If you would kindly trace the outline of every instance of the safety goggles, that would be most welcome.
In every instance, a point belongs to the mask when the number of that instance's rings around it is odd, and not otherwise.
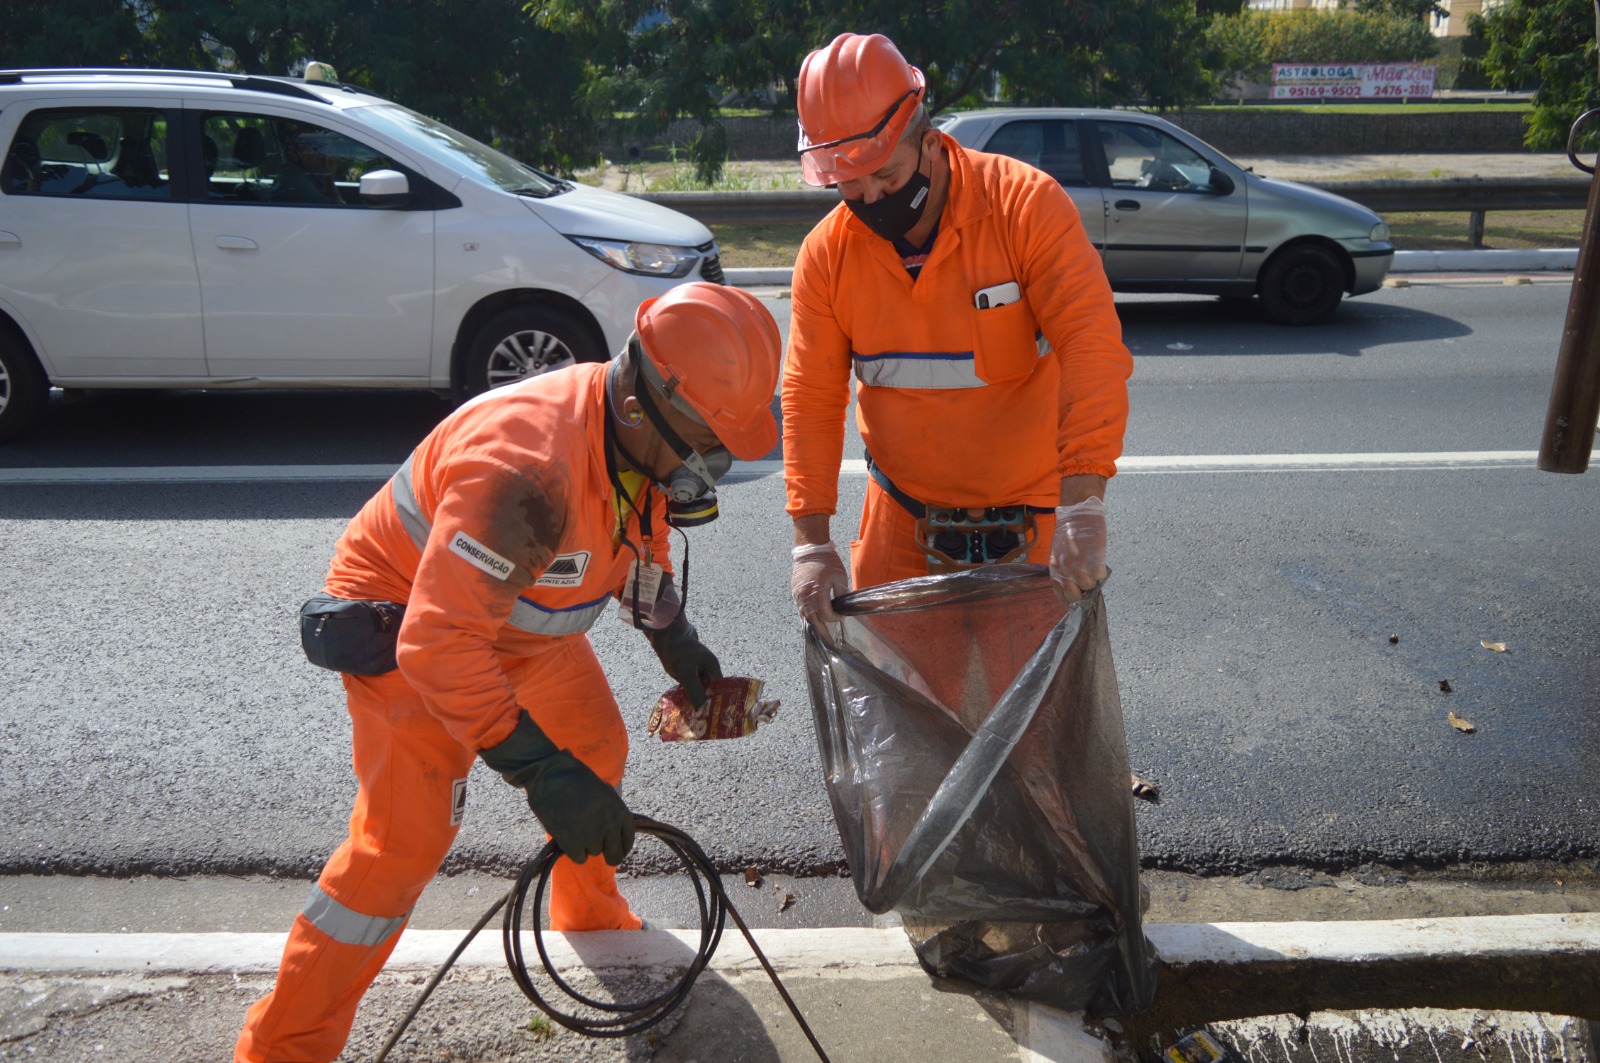
[[[798,149],[801,154],[802,177],[807,183],[817,186],[830,186],[861,177],[878,169],[903,136],[911,114],[921,102],[924,86],[919,84],[899,98],[873,128],[867,131],[820,144],[812,144],[803,126],[799,132]]]

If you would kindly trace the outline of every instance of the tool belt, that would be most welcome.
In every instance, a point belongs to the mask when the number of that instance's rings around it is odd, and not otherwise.
[[[867,454],[866,461],[869,475],[894,500],[916,518],[915,538],[928,560],[930,574],[1023,560],[1038,538],[1037,515],[1054,511],[1021,503],[1009,503],[979,507],[951,506],[917,500],[898,488]]]

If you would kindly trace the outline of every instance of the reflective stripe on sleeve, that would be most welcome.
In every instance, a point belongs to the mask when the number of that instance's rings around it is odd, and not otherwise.
[[[894,352],[870,356],[852,354],[857,375],[863,385],[923,389],[951,389],[983,386],[984,382],[976,374],[973,352],[940,353],[924,352]]]
[[[613,598],[609,594],[595,601],[558,609],[540,605],[524,597],[519,597],[514,605],[508,622],[513,626],[530,633],[554,637],[588,632]]]
[[[402,928],[410,914],[394,917],[380,917],[363,915],[347,907],[330,896],[317,883],[312,889],[300,913],[318,929],[340,943],[357,946],[368,947],[380,944]]]
[[[413,455],[409,457],[391,479],[391,493],[400,522],[420,551],[426,547],[431,525],[422,513],[416,498],[412,482]]]
[[[612,596],[608,594],[594,601],[562,608],[544,606],[520,596],[513,605],[508,622],[511,626],[533,634],[554,637],[585,633],[590,629],[602,613]],[[412,461],[409,457],[391,479],[391,493],[399,520],[419,550],[426,549],[431,526],[418,505],[412,484]]]

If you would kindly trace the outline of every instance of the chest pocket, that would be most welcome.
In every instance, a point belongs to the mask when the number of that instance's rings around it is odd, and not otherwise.
[[[976,375],[985,383],[998,383],[1022,379],[1031,374],[1041,354],[1037,322],[1025,298],[1002,306],[986,309],[973,308],[975,340],[974,349]]]

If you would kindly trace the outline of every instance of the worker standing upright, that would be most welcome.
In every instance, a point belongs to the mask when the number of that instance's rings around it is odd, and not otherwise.
[[[633,844],[633,820],[618,791],[628,748],[627,730],[585,631],[619,598],[623,618],[641,628],[665,670],[699,705],[721,666],[684,615],[670,569],[667,525],[703,523],[715,514],[714,485],[736,457],[760,459],[778,444],[771,406],[781,353],[777,326],[759,300],[738,289],[692,282],[642,304],[627,349],[612,363],[579,365],[481,395],[446,418],[354,518],[340,540],[324,588],[302,611],[302,642],[314,662],[344,673],[359,788],[346,840],[331,857],[292,927],[274,990],[251,1008],[235,1049],[235,1060],[333,1060],[344,1047],[360,999],[394,948],[410,910],[447,855],[462,821],[468,772],[477,757],[525,793],[530,807],[566,855],[551,870],[550,926],[557,931],[635,929],[642,924],[617,889],[614,870]]]
[[[782,383],[787,511],[794,520],[793,596],[805,620],[824,623],[836,618],[829,601],[852,585],[831,536],[851,371],[857,376],[858,419],[871,475],[851,562],[855,586],[866,587],[951,567],[1001,560],[1047,561],[1064,600],[1073,601],[1107,575],[1104,492],[1122,447],[1131,363],[1100,260],[1064,190],[1046,174],[1013,159],[964,149],[929,123],[923,74],[883,35],[844,34],[806,57],[798,77],[801,173],[813,185],[837,187],[843,200],[805,239],[794,272],[790,345]]]

